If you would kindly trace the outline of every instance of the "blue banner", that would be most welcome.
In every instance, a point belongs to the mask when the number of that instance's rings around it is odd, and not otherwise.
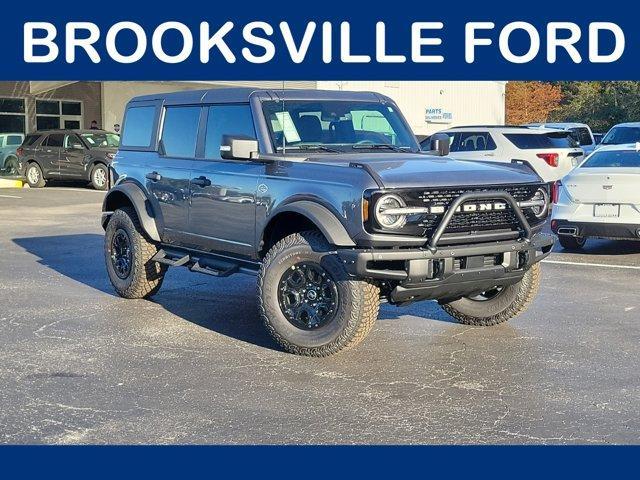
[[[63,2],[4,2],[0,80],[336,80],[341,79],[392,80],[532,80],[639,79],[640,35],[636,20],[637,5],[620,2],[616,8],[599,3],[486,2],[422,3],[399,0],[390,3],[330,1],[304,3],[287,0],[275,2],[209,2],[193,0],[172,3],[132,2],[91,3],[74,1]]]
[[[633,462],[639,452],[638,447],[572,446],[559,447],[525,446],[433,446],[429,447],[405,446],[279,446],[134,446],[122,447],[74,446],[70,447],[0,447],[0,459],[7,478],[119,478],[189,478],[197,475],[212,478],[287,478],[320,479],[370,476],[374,478],[490,478],[619,478],[635,470]]]

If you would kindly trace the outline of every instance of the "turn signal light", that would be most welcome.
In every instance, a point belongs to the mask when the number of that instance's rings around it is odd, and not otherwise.
[[[539,153],[536,157],[543,159],[549,166],[554,167],[558,167],[559,161],[559,154],[557,153]]]

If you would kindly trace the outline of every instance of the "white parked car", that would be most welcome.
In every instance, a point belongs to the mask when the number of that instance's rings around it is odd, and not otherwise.
[[[584,152],[577,144],[569,131],[554,129],[500,126],[475,126],[471,127],[455,127],[438,133],[446,133],[451,139],[451,157],[467,160],[475,160],[508,163],[524,163],[528,165],[546,182],[555,182],[563,177],[584,159]]]
[[[622,145],[640,142],[640,122],[631,122],[627,123],[623,123],[615,125],[606,133],[598,147],[603,147],[607,145]]]
[[[587,124],[571,122],[551,122],[549,123],[531,123],[524,125],[540,128],[548,128],[572,131],[575,140],[579,142],[579,145],[583,150],[586,156],[593,152],[597,144],[593,133],[591,129]]]
[[[574,249],[582,248],[589,237],[640,240],[640,143],[627,145],[605,146],[595,151],[577,168],[556,185],[551,228],[558,236],[563,248]]]

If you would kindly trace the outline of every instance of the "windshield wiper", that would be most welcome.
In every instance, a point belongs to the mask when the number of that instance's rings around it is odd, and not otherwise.
[[[316,144],[311,145],[303,145],[287,146],[285,150],[295,150],[300,151],[298,150],[315,151],[321,151],[335,153],[342,153],[342,151],[337,149],[332,148],[324,145]],[[282,151],[283,149],[282,147],[278,147],[278,151]]]
[[[411,147],[401,147],[391,144],[375,143],[370,144],[358,144],[352,145],[352,149],[387,149],[395,151],[406,151]]]

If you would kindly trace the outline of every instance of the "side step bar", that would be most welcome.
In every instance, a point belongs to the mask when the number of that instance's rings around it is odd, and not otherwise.
[[[226,277],[238,272],[253,274],[257,271],[257,264],[253,266],[250,262],[239,260],[237,262],[230,258],[219,258],[213,254],[208,254],[198,255],[175,250],[160,249],[151,259],[151,261],[174,267],[185,266],[194,272],[201,273],[217,277]]]
[[[188,254],[181,257],[173,257],[168,254],[164,249],[160,249],[150,260],[163,264],[171,266],[182,266],[186,264],[190,261],[190,257]]]

